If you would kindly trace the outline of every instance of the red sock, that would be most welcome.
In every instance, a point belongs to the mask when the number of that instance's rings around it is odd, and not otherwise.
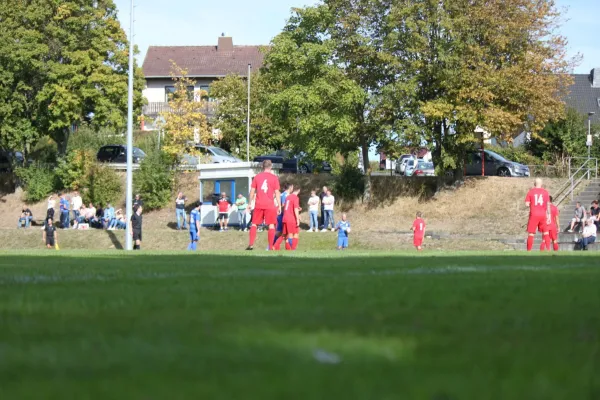
[[[285,249],[287,250],[291,250],[292,248],[288,240],[286,240],[285,243]]]
[[[540,251],[545,251],[546,247],[546,245],[545,241],[542,241],[540,245]]]
[[[545,235],[543,236],[543,240],[545,243],[546,247],[548,250],[549,252],[552,247],[552,243],[551,239],[549,235]]]
[[[527,243],[527,251],[532,251],[534,240],[534,236],[528,236]]]
[[[296,250],[298,245],[298,238],[293,238],[292,241],[292,250]]]
[[[253,247],[256,240],[257,232],[257,226],[253,225],[252,225],[250,229],[249,236],[249,246],[252,247]]]
[[[281,244],[285,238],[283,235],[279,237],[275,243],[274,248],[276,250],[280,250],[281,246]]]
[[[273,244],[275,240],[275,235],[276,233],[275,229],[269,229],[268,232],[268,236],[269,250],[273,250]]]
[[[559,251],[559,245],[557,241],[555,241],[554,244],[553,249],[554,247],[554,251]]]

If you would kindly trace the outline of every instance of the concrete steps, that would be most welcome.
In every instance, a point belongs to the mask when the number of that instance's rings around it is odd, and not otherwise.
[[[559,240],[559,251],[575,251],[576,243],[574,241],[580,237],[572,233],[559,233],[558,242]],[[521,238],[501,240],[502,243],[512,247],[516,250],[526,251],[527,236],[525,235]],[[542,240],[540,233],[535,238],[533,247],[533,251],[539,251]],[[588,251],[596,251],[600,252],[600,243],[595,243],[588,246]]]

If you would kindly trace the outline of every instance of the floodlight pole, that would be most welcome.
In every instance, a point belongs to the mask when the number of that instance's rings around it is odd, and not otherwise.
[[[134,71],[134,0],[131,0],[130,18],[129,53],[128,100],[127,140],[127,163],[126,186],[126,213],[125,248],[126,252],[132,250],[131,220],[132,214],[132,204],[133,200],[132,189],[132,176],[133,172],[132,167],[133,155],[132,157],[133,139],[133,93]]]
[[[247,162],[250,162],[250,103],[251,105],[250,100],[251,78],[251,68],[252,68],[251,64],[248,64],[248,94],[247,115],[247,136],[246,140],[247,150]]]

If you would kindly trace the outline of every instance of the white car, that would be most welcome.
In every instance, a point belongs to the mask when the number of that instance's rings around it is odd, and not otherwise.
[[[212,163],[232,163],[243,162],[242,160],[237,158],[231,154],[224,150],[218,147],[201,145],[194,145],[195,149],[202,155],[210,156]],[[182,164],[187,165],[197,165],[199,162],[199,158],[196,156],[187,154],[182,157]]]
[[[406,167],[410,160],[415,160],[414,156],[410,155],[403,155],[397,160],[396,165],[395,171],[396,173],[401,175],[405,175]]]

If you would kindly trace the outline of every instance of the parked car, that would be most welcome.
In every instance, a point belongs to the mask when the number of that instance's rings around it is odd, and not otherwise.
[[[127,147],[124,145],[107,145],[100,148],[97,154],[97,159],[99,162],[118,163],[127,163]],[[134,146],[132,150],[133,156],[132,160],[135,164],[140,163],[147,155],[140,149]]]
[[[231,163],[242,162],[242,160],[234,156],[228,152],[218,147],[201,145],[196,144],[192,146],[202,155],[211,157],[212,163]],[[182,164],[189,165],[197,165],[199,162],[199,157],[195,155],[185,154],[182,158]]]
[[[418,160],[417,164],[412,172],[412,176],[435,176],[435,170],[434,165],[432,162],[428,162],[423,160]]]
[[[305,154],[301,153],[297,155],[293,155],[286,151],[280,150],[273,154],[255,157],[253,161],[256,162],[261,162],[268,159],[274,163],[283,165],[280,172],[287,173],[312,173],[316,171],[330,173],[332,170],[331,166],[328,162],[324,161],[320,163],[314,162],[308,158]]]
[[[403,155],[396,161],[395,166],[395,173],[397,174],[404,175],[405,170],[407,161],[410,159],[414,159],[414,156],[410,154],[406,154],[404,155]]]
[[[489,150],[478,150],[468,153],[465,170],[466,170],[466,175],[482,175],[482,153],[484,153],[484,159],[485,175],[508,177],[529,177],[530,173],[529,168],[525,165],[508,160],[499,154]]]
[[[25,159],[23,153],[16,151],[17,152],[10,151],[6,151],[2,150],[0,153],[0,172],[8,172],[12,171],[15,166],[23,165],[25,163]]]

